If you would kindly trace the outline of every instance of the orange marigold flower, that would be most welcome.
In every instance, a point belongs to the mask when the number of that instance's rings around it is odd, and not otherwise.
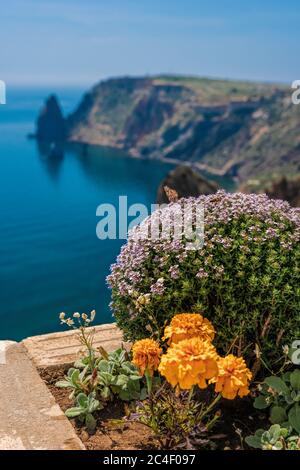
[[[132,362],[140,371],[141,375],[145,375],[145,371],[152,375],[154,371],[158,369],[159,364],[162,351],[160,347],[156,341],[152,339],[143,339],[138,341],[133,345],[132,349],[133,357]]]
[[[162,356],[158,370],[167,380],[174,387],[178,384],[181,389],[191,389],[192,385],[197,385],[201,388],[207,388],[207,380],[213,378],[218,372],[217,360],[218,356],[214,347],[209,341],[205,341],[198,337],[183,340],[178,343],[173,343],[169,348],[166,354]]]
[[[224,398],[232,400],[238,395],[241,397],[245,396],[250,393],[248,386],[251,379],[252,375],[243,358],[238,358],[231,354],[223,358],[219,358],[218,363],[219,373],[217,377],[211,379],[210,383],[216,383],[215,388],[216,392],[220,392]]]
[[[177,343],[182,340],[195,337],[198,337],[204,340],[213,341],[215,334],[215,330],[211,322],[199,314],[193,313],[181,313],[183,314],[178,314],[173,317],[169,326],[166,327],[164,331],[164,336],[163,340],[168,340],[168,344]]]

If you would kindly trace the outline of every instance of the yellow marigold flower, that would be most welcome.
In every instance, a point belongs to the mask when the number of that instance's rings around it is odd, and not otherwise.
[[[170,325],[165,328],[163,340],[168,340],[168,344],[177,343],[185,339],[196,337],[198,337],[204,340],[213,341],[215,334],[215,330],[211,322],[199,314],[191,313],[182,313],[174,316],[171,321]]]
[[[216,392],[220,392],[224,398],[232,400],[238,395],[241,397],[245,396],[250,393],[248,386],[251,379],[252,375],[243,358],[238,358],[231,354],[223,358],[219,358],[218,363],[219,373],[217,377],[211,379],[210,383],[216,383],[215,388]]]
[[[152,339],[143,339],[138,341],[133,345],[132,350],[133,357],[132,362],[140,371],[141,375],[145,375],[145,371],[152,375],[154,371],[158,369],[160,358],[162,351],[160,347],[157,342]]]
[[[169,348],[166,354],[162,356],[158,370],[167,380],[174,387],[178,384],[181,389],[191,389],[192,385],[197,385],[201,388],[207,388],[207,380],[213,378],[218,372],[217,360],[218,356],[214,347],[209,341],[205,341],[198,337],[183,340],[178,343],[173,343]]]

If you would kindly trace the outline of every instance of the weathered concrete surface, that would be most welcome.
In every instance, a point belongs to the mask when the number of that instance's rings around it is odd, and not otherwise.
[[[29,358],[23,344],[7,341],[0,342],[1,353],[0,372],[0,450],[23,449],[32,450],[67,450],[84,449],[82,442],[78,439],[72,426],[41,379],[35,367]]]
[[[72,363],[80,356],[80,352],[84,349],[78,340],[78,333],[74,330],[31,337],[22,341],[31,359],[37,367],[45,367],[68,364]],[[94,327],[95,332],[94,337],[94,348],[101,346],[109,352],[119,347],[122,343],[122,333],[115,324],[105,324]],[[94,329],[92,327],[87,330]]]

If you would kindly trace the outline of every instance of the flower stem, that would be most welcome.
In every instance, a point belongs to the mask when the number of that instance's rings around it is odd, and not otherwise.
[[[221,394],[218,394],[216,397],[210,404],[202,414],[201,417],[202,420],[203,418],[203,417],[209,413],[215,406],[221,398]]]
[[[194,386],[192,386],[189,392],[187,403],[189,405],[191,401],[194,391]]]
[[[149,397],[150,397],[152,390],[152,377],[146,369],[145,374],[146,381],[147,387],[147,389]]]
[[[92,343],[88,338],[85,333],[85,328],[83,325],[80,329],[81,335],[81,340],[82,342],[85,346],[87,348],[89,360],[89,365],[92,371],[94,368],[94,352],[93,348]]]

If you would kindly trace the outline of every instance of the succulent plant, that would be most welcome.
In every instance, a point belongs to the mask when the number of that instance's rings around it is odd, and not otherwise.
[[[258,429],[253,436],[247,436],[245,439],[246,443],[251,447],[258,449],[267,450],[300,450],[300,436],[292,435],[290,434],[290,430],[282,427],[278,424],[273,424],[268,430]]]
[[[290,427],[300,435],[300,369],[296,369],[291,372],[285,373],[282,377],[272,376],[266,378],[262,384],[260,393],[254,402],[254,407],[258,409],[265,409],[270,408],[270,421],[274,424],[279,424],[284,427]]]
[[[81,422],[85,424],[86,427],[89,432],[93,432],[96,426],[96,420],[93,415],[93,413],[103,408],[103,404],[95,398],[95,394],[94,392],[88,395],[83,394],[85,393],[80,393],[76,398],[76,405],[73,407],[68,409],[65,413],[67,417],[72,418],[78,418]]]
[[[128,401],[141,398],[141,386],[140,382],[142,378],[137,369],[129,360],[127,352],[124,349],[120,348],[111,353],[104,353],[101,359],[97,362],[99,391],[102,398],[107,399],[111,398],[116,394],[121,400]]]

